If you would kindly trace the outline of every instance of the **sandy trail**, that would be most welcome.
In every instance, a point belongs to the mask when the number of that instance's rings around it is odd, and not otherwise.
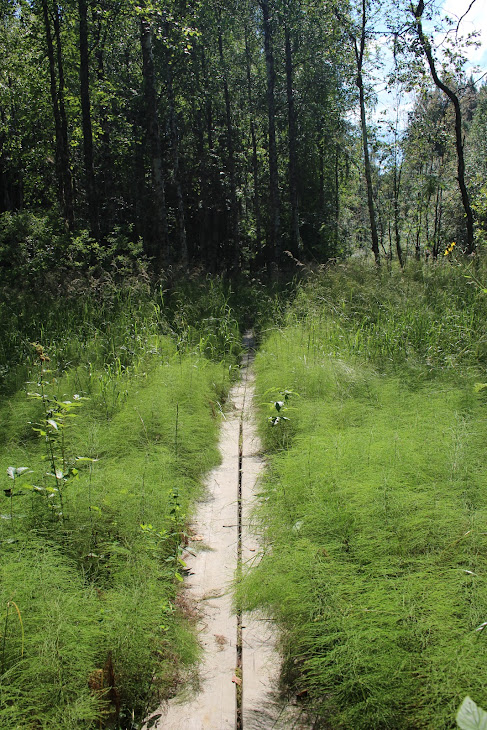
[[[251,349],[244,360],[241,379],[231,390],[229,396],[230,409],[221,428],[220,443],[222,462],[208,477],[206,497],[198,505],[196,518],[191,527],[194,534],[185,560],[190,571],[183,589],[190,600],[196,602],[200,616],[198,627],[203,653],[197,686],[185,687],[178,696],[152,714],[144,727],[157,730],[252,730],[256,728],[282,730],[309,727],[299,722],[297,708],[283,706],[277,698],[277,683],[281,661],[275,647],[276,639],[273,623],[261,617],[243,615],[240,620],[232,607],[232,587],[239,558],[245,564],[258,554],[258,536],[252,532],[249,516],[255,492],[257,480],[263,469],[259,441],[252,415],[253,379]],[[239,510],[239,483],[241,495],[241,510]],[[239,531],[239,511],[241,515],[241,531]]]

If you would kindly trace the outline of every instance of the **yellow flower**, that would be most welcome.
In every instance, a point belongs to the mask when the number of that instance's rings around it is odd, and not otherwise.
[[[452,253],[453,250],[456,245],[455,241],[454,243],[453,241],[446,249],[444,253],[444,256],[446,256]]]

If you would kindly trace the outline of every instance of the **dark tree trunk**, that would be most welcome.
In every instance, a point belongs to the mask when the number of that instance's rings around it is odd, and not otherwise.
[[[220,244],[220,232],[218,222],[221,197],[219,187],[219,180],[213,163],[214,149],[213,109],[211,98],[209,76],[205,52],[202,46],[201,51],[201,63],[205,101],[204,108],[204,123],[202,120],[201,149],[204,150],[204,128],[205,128],[209,155],[201,155],[200,164],[200,177],[202,188],[202,200],[204,209],[203,216],[204,222],[201,233],[201,251],[204,252],[205,262],[211,272],[216,274],[221,263],[219,254]]]
[[[157,99],[155,73],[153,56],[152,29],[147,19],[141,17],[140,24],[140,32],[143,66],[143,87],[147,137],[149,146],[151,164],[153,204],[154,211],[153,230],[147,253],[154,258],[156,267],[160,268],[169,263],[167,214],[166,213],[165,184],[162,155],[160,127],[157,105]]]
[[[269,262],[274,276],[281,265],[280,216],[280,204],[278,170],[278,161],[276,139],[275,106],[275,73],[272,36],[272,26],[269,11],[269,0],[259,0],[263,15],[264,46],[265,52],[267,84],[268,133],[269,157],[269,199],[270,239],[271,258]]]
[[[4,131],[0,135],[0,213],[11,210],[11,200],[9,178],[7,160],[7,155],[5,149],[7,137]],[[5,119],[5,114],[2,108],[0,111],[0,118],[2,122],[2,126],[6,128]]]
[[[58,95],[58,84],[56,72],[56,57],[51,29],[50,13],[47,0],[42,0],[43,19],[45,28],[50,82],[50,91],[55,130],[55,164],[59,203],[68,224],[72,225],[73,220],[72,207],[72,195],[70,210],[68,204],[70,199],[71,179],[69,168],[69,156],[68,160],[68,171],[64,169],[66,162],[66,153],[64,149],[64,138],[60,107],[60,99]],[[56,7],[55,12],[56,19],[58,11]],[[56,24],[59,28],[59,20]]]
[[[256,231],[256,242],[259,249],[262,241],[262,227],[260,207],[257,145],[256,130],[253,111],[254,109],[252,89],[251,64],[251,60],[250,49],[248,39],[248,29],[246,25],[245,30],[246,70],[247,74],[247,93],[250,116],[250,128],[252,148],[252,165],[253,185],[254,189],[253,193],[253,202]]]
[[[297,131],[293,85],[293,66],[291,40],[289,28],[285,27],[285,34],[286,78],[287,101],[288,113],[288,138],[289,160],[289,183],[291,214],[291,240],[292,252],[296,255],[302,247],[301,243],[299,225],[298,177],[297,162]]]
[[[455,138],[457,158],[457,178],[466,220],[466,234],[467,240],[466,253],[471,254],[475,251],[474,234],[474,220],[468,192],[465,180],[465,166],[463,146],[462,119],[461,107],[458,97],[453,90],[449,87],[439,78],[430,42],[424,34],[422,24],[422,16],[424,9],[424,0],[421,0],[416,7],[411,4],[411,11],[415,18],[417,34],[427,60],[434,83],[452,102],[455,114]]]
[[[221,22],[221,11],[219,11],[218,43],[224,93],[227,143],[228,172],[230,185],[230,204],[231,226],[232,250],[230,253],[230,267],[238,272],[240,266],[239,223],[237,193],[235,160],[234,145],[234,135],[230,99],[227,68],[224,55],[223,46],[223,40]]]
[[[180,168],[179,151],[179,139],[176,116],[171,61],[167,61],[167,80],[169,111],[169,125],[170,129],[171,145],[173,156],[173,172],[177,203],[177,219],[179,246],[179,252],[180,262],[184,269],[188,267],[188,254],[185,215],[185,210]]]
[[[371,166],[369,154],[368,135],[366,117],[365,100],[362,71],[366,36],[366,0],[362,0],[362,22],[360,40],[359,45],[356,37],[350,34],[350,37],[354,48],[357,70],[356,84],[359,90],[360,111],[365,178],[366,179],[367,199],[372,242],[372,250],[376,264],[380,264],[379,242],[377,229],[375,209],[373,197],[373,192]]]
[[[99,221],[97,195],[95,183],[93,141],[91,118],[91,112],[89,78],[88,28],[87,13],[87,0],[78,0],[79,24],[80,76],[80,92],[82,119],[83,145],[86,189],[88,208],[88,219],[91,232],[95,237],[99,238]]]
[[[135,232],[138,238],[142,238],[145,241],[150,235],[147,230],[146,220],[144,213],[147,201],[145,178],[144,149],[143,139],[141,137],[141,127],[139,123],[134,123],[133,128],[133,159],[135,179],[135,183],[132,187],[131,191],[132,195],[132,201],[135,217]]]
[[[64,211],[68,228],[72,230],[74,223],[74,204],[73,183],[70,165],[68,126],[64,98],[65,87],[60,28],[60,22],[59,7],[55,3],[54,10],[54,30],[56,42],[56,48],[58,79],[58,92],[57,96],[60,122],[61,141],[60,152],[60,163],[63,186],[64,206]]]
[[[397,161],[395,158],[394,163],[393,190],[394,202],[394,221],[395,243],[396,251],[401,270],[404,266],[404,258],[401,243],[399,220],[399,198],[401,175],[401,168],[397,169]]]
[[[101,136],[99,154],[99,169],[98,185],[101,200],[98,206],[99,223],[102,235],[109,233],[115,222],[113,163],[111,145],[111,130],[109,118],[109,111],[104,101],[98,111],[101,130]],[[106,37],[102,40],[98,31],[98,46],[96,52],[97,67],[96,72],[98,81],[101,85],[105,80],[104,55],[104,48]],[[134,143],[137,144],[137,136],[134,136]],[[104,215],[99,215],[102,207]]]
[[[338,141],[337,142],[335,148],[334,184],[335,182],[334,189],[335,194],[334,199],[334,230],[335,246],[338,250],[339,238],[340,205],[340,190],[339,183],[340,185],[339,173],[340,151],[340,147]]]

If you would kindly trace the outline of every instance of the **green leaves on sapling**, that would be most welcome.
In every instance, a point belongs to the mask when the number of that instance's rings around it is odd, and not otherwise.
[[[289,417],[285,414],[295,409],[287,405],[291,397],[298,395],[295,391],[289,390],[278,391],[279,400],[274,400],[267,404],[272,415],[269,415],[268,420],[271,426],[276,426],[283,421],[289,421]],[[264,393],[264,396],[272,393],[276,393],[276,389],[270,389]]]
[[[487,713],[481,708],[468,696],[466,696],[461,705],[457,713],[456,719],[458,727],[462,730],[487,730]]]

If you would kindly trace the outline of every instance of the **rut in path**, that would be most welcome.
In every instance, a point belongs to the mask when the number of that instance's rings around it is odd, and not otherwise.
[[[240,380],[229,393],[230,408],[222,427],[220,438],[221,464],[208,477],[206,497],[198,504],[197,514],[192,526],[193,535],[188,554],[184,558],[190,570],[183,589],[190,600],[196,602],[200,617],[198,623],[199,637],[204,650],[196,686],[185,687],[180,695],[153,713],[144,726],[145,730],[271,730],[303,730],[309,726],[300,720],[297,708],[283,704],[278,698],[277,687],[280,659],[275,647],[276,637],[273,622],[262,617],[234,612],[232,604],[232,584],[241,567],[254,559],[258,553],[258,538],[252,531],[249,517],[257,480],[263,468],[259,442],[252,416],[253,385],[251,335],[247,334],[244,341],[248,349],[243,364]]]

